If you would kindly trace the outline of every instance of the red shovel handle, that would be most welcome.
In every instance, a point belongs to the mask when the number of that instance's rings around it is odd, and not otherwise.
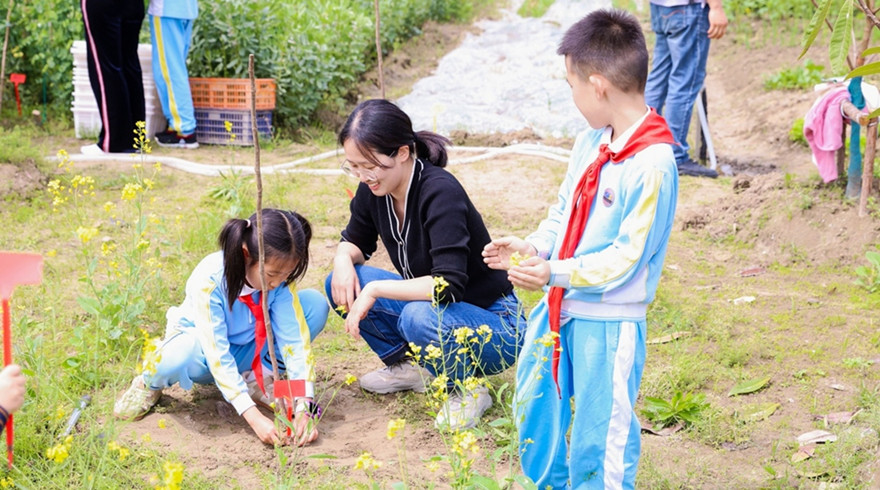
[[[8,366],[12,361],[11,332],[11,326],[9,300],[5,298],[2,299],[3,330],[4,366]],[[9,468],[12,468],[13,456],[13,444],[14,436],[13,417],[10,413],[5,427],[7,443],[7,456]]]

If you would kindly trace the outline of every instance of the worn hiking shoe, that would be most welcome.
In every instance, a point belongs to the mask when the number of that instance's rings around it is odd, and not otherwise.
[[[451,431],[467,429],[475,427],[484,413],[491,407],[493,401],[486,386],[480,386],[469,392],[455,391],[442,406],[435,419],[435,427],[440,430],[447,430]]]
[[[128,390],[115,402],[113,414],[116,418],[127,420],[139,420],[145,416],[159,400],[163,390],[156,390],[145,388],[142,375],[137,375],[133,380]]]
[[[199,146],[195,132],[188,135],[181,134],[174,131],[168,131],[156,134],[154,137],[158,145],[162,147],[193,149],[200,147]]]
[[[375,393],[384,394],[408,390],[424,393],[428,384],[435,378],[426,368],[414,364],[410,359],[363,375],[359,381],[362,389]]]

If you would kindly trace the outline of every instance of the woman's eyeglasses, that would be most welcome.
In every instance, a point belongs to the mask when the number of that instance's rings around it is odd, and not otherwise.
[[[344,160],[341,165],[341,170],[348,176],[359,179],[362,177],[368,180],[376,180],[377,176],[375,172],[376,169],[386,169],[391,167],[379,164],[365,163],[357,164],[353,166],[348,160]]]

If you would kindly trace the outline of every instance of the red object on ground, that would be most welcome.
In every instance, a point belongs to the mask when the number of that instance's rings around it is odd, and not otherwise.
[[[289,422],[293,423],[293,416],[294,402],[295,398],[302,397],[305,395],[305,380],[299,379],[297,380],[278,380],[274,381],[273,389],[273,393],[276,398],[284,399],[287,410],[286,416]],[[290,426],[287,429],[287,435],[291,437],[292,433]]]
[[[3,329],[4,367],[12,363],[10,306],[9,301],[15,285],[38,284],[42,281],[42,256],[38,254],[26,253],[0,252],[0,299],[2,299],[3,323]],[[8,467],[12,468],[14,435],[13,424],[13,415],[10,414],[6,426]]]
[[[11,73],[10,76],[10,82],[14,83],[14,88],[17,105],[18,113],[20,117],[22,114],[19,91],[18,86],[26,81],[26,74],[18,73]]]

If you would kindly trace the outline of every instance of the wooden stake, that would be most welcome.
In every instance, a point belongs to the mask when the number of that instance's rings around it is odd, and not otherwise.
[[[383,70],[383,57],[380,38],[380,17],[379,0],[374,0],[375,22],[375,40],[377,52],[379,86],[382,100],[386,98]]]
[[[5,29],[5,34],[2,52],[2,61],[0,61],[0,109],[2,109],[3,92],[5,89],[5,69],[8,41],[10,28],[11,12],[14,4],[14,0],[10,0],[6,18]]]
[[[264,267],[265,257],[264,239],[262,229],[262,186],[260,157],[259,134],[258,130],[255,103],[256,85],[254,71],[254,54],[249,54],[248,72],[250,81],[250,109],[255,157],[254,171],[257,190],[256,217],[256,227],[258,239],[259,271],[260,276],[261,304],[266,330],[267,342],[273,373],[273,381],[279,381],[279,371],[274,346],[274,337],[270,317],[268,313],[266,280]],[[276,403],[275,408],[276,412],[280,409],[280,405]]]
[[[867,216],[867,201],[872,188],[874,167],[874,159],[876,147],[877,130],[878,118],[873,118],[868,123],[866,127],[866,144],[865,157],[863,161],[861,189],[858,216],[863,217]]]

